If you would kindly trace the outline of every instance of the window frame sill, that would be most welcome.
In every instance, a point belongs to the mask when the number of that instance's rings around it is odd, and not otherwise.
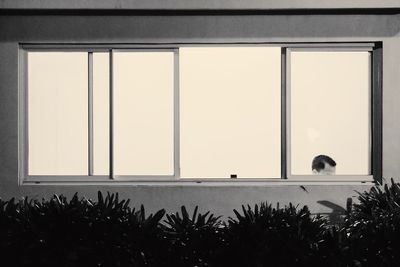
[[[176,179],[166,178],[150,179],[144,176],[138,180],[138,177],[132,178],[112,179],[108,176],[29,176],[22,179],[20,185],[24,186],[27,185],[114,185],[151,186],[232,186],[276,186],[299,185],[374,185],[378,182],[374,180],[372,175],[357,176],[353,175],[345,175],[327,176],[300,175],[293,176],[288,179],[276,178],[190,178],[180,178]]]

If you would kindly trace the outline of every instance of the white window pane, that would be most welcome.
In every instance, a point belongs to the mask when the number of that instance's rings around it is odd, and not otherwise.
[[[173,93],[174,89],[174,54],[170,52],[114,52],[114,97],[113,101],[114,109],[114,174],[119,175],[174,175],[174,145],[173,141],[174,131]]]
[[[181,177],[186,178],[228,178],[232,175],[237,175],[237,178],[279,178],[281,171],[281,130],[280,109],[281,98],[280,93],[281,61],[281,49],[276,47],[205,47],[201,48],[180,48],[180,155]]]
[[[109,53],[93,53],[93,175],[109,175]]]
[[[68,53],[58,52],[29,52],[28,57],[28,95],[29,169],[29,175],[87,175],[88,171],[88,76],[88,58],[87,53],[72,52]]]
[[[291,134],[291,166],[292,174],[304,175],[312,173],[311,163],[314,157],[318,155],[326,155],[332,158],[336,163],[336,174],[345,175],[370,175],[370,73],[370,52],[323,52],[300,51],[290,53]]]

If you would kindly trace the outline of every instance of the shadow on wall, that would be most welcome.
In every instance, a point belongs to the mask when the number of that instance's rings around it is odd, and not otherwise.
[[[330,201],[324,200],[317,201],[317,203],[332,210],[332,212],[328,213],[319,213],[322,215],[327,217],[329,221],[333,224],[341,224],[341,222],[343,222],[345,215],[349,213],[351,209],[353,203],[352,198],[347,198],[346,204],[346,208],[343,207]]]

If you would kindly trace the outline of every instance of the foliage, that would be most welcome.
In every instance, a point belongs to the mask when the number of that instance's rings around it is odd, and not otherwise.
[[[376,186],[365,192],[359,194],[359,203],[354,205],[353,209],[346,220],[347,244],[350,248],[351,257],[355,265],[370,266],[397,266],[400,259],[400,185],[392,180],[390,185]]]
[[[264,203],[253,206],[243,206],[241,211],[234,210],[235,217],[231,217],[225,222],[210,212],[199,213],[197,206],[191,215],[183,205],[178,213],[165,214],[165,210],[159,210],[154,214],[146,215],[143,205],[138,209],[132,208],[128,200],[120,200],[118,194],[106,194],[98,193],[97,201],[81,198],[76,194],[69,200],[63,196],[55,195],[48,200],[34,200],[26,198],[17,201],[13,198],[7,201],[0,200],[0,249],[3,263],[7,266],[82,266],[195,267],[214,267],[309,266],[339,267],[356,266],[397,266],[400,260],[400,186],[392,180],[390,185],[376,186],[365,192],[359,193],[358,204],[348,204],[344,222],[331,226],[326,219],[318,215],[313,215],[306,206],[299,208],[292,204],[282,207]]]
[[[181,214],[178,213],[167,215],[166,216],[165,224],[163,228],[167,239],[170,241],[170,247],[168,253],[169,257],[168,266],[196,266],[200,267],[205,266],[215,266],[218,261],[219,252],[224,244],[224,226],[221,221],[220,217],[216,217],[208,211],[204,214],[198,213],[198,207],[196,206],[191,217],[183,205],[181,208]]]
[[[155,251],[154,246],[160,238],[162,230],[159,226],[159,222],[164,215],[165,211],[161,210],[154,214],[146,217],[143,206],[137,211],[129,207],[129,201],[120,201],[117,194],[108,194],[105,198],[99,191],[97,203],[87,199],[79,199],[76,193],[69,202],[64,196],[54,196],[48,201],[44,200],[40,201],[25,199],[17,203],[12,199],[8,201],[0,201],[0,225],[6,225],[0,229],[0,248],[15,266],[30,266],[34,265],[51,266],[125,266],[129,265],[140,266],[151,266]]]
[[[325,261],[323,255],[319,255],[321,244],[324,240],[326,234],[327,228],[326,220],[319,216],[313,217],[306,206],[300,209],[291,204],[282,208],[278,205],[274,209],[271,204],[261,203],[261,206],[255,205],[254,209],[249,206],[242,206],[242,214],[235,210],[234,211],[236,218],[228,218],[229,229],[227,239],[227,253],[232,255],[229,266],[307,266]]]

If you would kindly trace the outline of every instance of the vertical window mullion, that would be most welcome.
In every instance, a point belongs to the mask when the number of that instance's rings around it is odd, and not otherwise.
[[[180,108],[179,81],[179,48],[178,48],[174,50],[174,100],[173,104],[174,112],[174,175],[175,179],[180,179],[180,112]]]
[[[285,124],[285,137],[283,142],[285,142],[285,171],[286,177],[283,178],[287,179],[291,174],[291,89],[290,87],[291,83],[290,78],[291,80],[290,65],[290,60],[291,54],[290,56],[291,49],[287,48],[285,51],[285,57],[284,66],[285,70],[284,75],[285,75],[284,80],[285,85],[284,89],[285,95],[285,118],[284,116]]]
[[[374,178],[377,183],[382,184],[382,118],[382,54],[382,46],[380,43],[372,52],[371,68],[372,74],[372,115],[372,141],[371,162],[372,160],[371,168],[371,172]]]
[[[288,153],[286,144],[287,138],[287,134],[286,127],[287,129],[286,119],[287,113],[286,106],[287,108],[286,101],[286,73],[287,69],[286,67],[287,49],[286,47],[282,47],[281,54],[281,179],[287,179],[287,155]]]
[[[93,161],[94,163],[93,156],[93,52],[89,52],[88,55],[88,174],[89,176],[93,176],[94,170]]]
[[[109,173],[110,179],[114,179],[113,169],[114,165],[113,164],[114,160],[113,139],[113,87],[113,51],[114,50],[110,49],[109,54]]]
[[[20,163],[19,172],[19,185],[22,185],[24,181],[27,177],[29,172],[29,164],[28,166],[29,158],[28,159],[29,151],[29,147],[28,142],[29,138],[28,127],[29,116],[28,109],[29,111],[28,102],[28,74],[29,76],[28,67],[28,54],[25,50],[21,50],[20,53],[19,64],[21,74],[19,78],[20,83],[23,84],[23,90],[19,90],[19,97],[18,101],[23,104],[19,106],[19,143],[19,159]]]

